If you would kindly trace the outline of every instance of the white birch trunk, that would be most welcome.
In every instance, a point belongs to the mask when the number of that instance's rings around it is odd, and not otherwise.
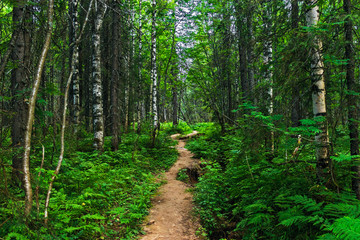
[[[325,87],[324,70],[324,66],[321,52],[322,48],[322,41],[315,36],[311,36],[313,37],[313,44],[311,54],[311,70],[312,88],[312,92],[313,112],[315,117],[326,117]],[[321,132],[315,136],[316,152],[317,166],[316,164],[317,175],[320,181],[326,181],[326,178],[329,174],[330,159],[329,156],[329,141],[327,125],[327,120],[325,119],[324,121],[320,122],[318,127]],[[314,0],[309,0],[307,3],[311,6],[306,15],[306,20],[308,27],[314,27],[318,24],[319,18],[319,7],[315,4],[318,2]]]
[[[154,129],[156,129],[158,124],[158,120],[157,101],[157,76],[156,55],[156,26],[157,28],[156,19],[157,15],[156,4],[156,0],[152,0],[153,13],[152,17],[152,21],[151,42],[151,72],[152,92],[152,103],[153,123]]]
[[[42,79],[43,67],[44,69],[47,54],[50,47],[52,33],[53,21],[53,16],[54,0],[50,0],[48,10],[48,21],[47,32],[44,44],[42,50],[35,77],[34,85],[32,89],[30,98],[29,103],[28,118],[26,127],[24,149],[25,149],[23,159],[24,182],[25,196],[25,216],[27,216],[31,213],[33,199],[30,169],[30,157],[31,141],[33,122],[34,122],[35,108],[38,90]]]
[[[71,65],[72,77],[73,99],[73,118],[74,128],[75,134],[78,130],[78,126],[80,122],[79,118],[80,114],[80,94],[79,71],[79,48],[77,39],[79,34],[78,13],[78,0],[71,0],[72,10],[71,22],[73,30],[72,39],[71,41],[73,45],[72,47],[73,49],[72,61]]]
[[[105,8],[101,1],[95,1],[95,15],[94,28],[92,36],[93,46],[92,66],[93,96],[93,116],[94,138],[94,146],[97,150],[102,151],[104,142],[104,124],[102,92],[101,62],[101,46],[100,48],[101,40],[101,31],[103,19]]]

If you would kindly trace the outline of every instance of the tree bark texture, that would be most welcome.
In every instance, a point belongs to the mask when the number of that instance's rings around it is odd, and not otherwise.
[[[118,91],[120,78],[119,77],[119,66],[120,68],[119,59],[119,47],[118,47],[120,40],[120,22],[119,15],[118,11],[114,11],[113,12],[112,38],[112,49],[113,53],[112,62],[111,88],[111,112],[110,110],[111,118],[112,140],[112,148],[114,151],[118,150],[119,140],[119,112]],[[118,10],[118,5],[116,2],[113,7]]]
[[[79,66],[79,47],[77,39],[79,35],[78,11],[78,0],[70,0],[70,19],[71,17],[70,24],[70,45],[71,59],[72,83],[72,117],[74,125],[74,132],[77,133],[80,121],[79,116],[80,118],[80,99]]]
[[[300,105],[300,90],[298,86],[298,83],[295,83],[295,85],[292,91],[292,102],[291,113],[291,117],[292,127],[296,127],[300,126],[301,112]],[[293,37],[293,41],[295,42],[297,37],[297,33],[296,32],[298,28],[299,16],[299,11],[298,0],[291,0],[291,25],[293,32],[294,30]]]
[[[268,94],[267,99],[266,97],[268,104],[267,108],[269,116],[273,115],[274,108],[273,105],[273,89],[272,85],[273,85],[272,62],[273,52],[272,39],[267,38],[264,42],[263,55],[263,63],[265,67],[264,80],[268,86],[267,92]],[[265,10],[264,9],[265,12],[263,16],[264,22],[264,31],[266,36],[272,36],[272,32],[271,9],[270,11],[271,6],[267,6]],[[272,153],[273,153],[275,149],[274,142],[274,131],[270,131],[270,148]]]
[[[30,67],[30,32],[29,23],[30,13],[27,5],[27,1],[17,0],[16,5],[13,10],[13,20],[18,36],[15,42],[13,51],[11,55],[11,59],[15,65],[15,67],[12,71],[11,78],[11,93],[13,98],[12,103],[14,115],[11,126],[12,130],[11,132],[12,144],[15,149],[15,153],[12,160],[13,174],[18,180],[23,181],[23,159],[22,154],[24,145],[28,107],[25,91],[29,84],[29,75],[28,70]]]
[[[157,65],[156,61],[157,55],[156,57],[157,52],[156,45],[156,30],[157,26],[156,21],[157,13],[156,4],[156,0],[152,0],[152,5],[153,11],[152,16],[152,20],[151,41],[151,72],[152,92],[152,107],[153,121],[153,125],[154,129],[156,129],[158,124],[158,120],[157,101]]]
[[[53,16],[54,0],[49,0],[48,11],[48,16],[47,31],[44,44],[42,50],[37,68],[37,70],[33,87],[31,93],[28,110],[28,115],[26,127],[24,149],[25,149],[23,159],[24,182],[25,194],[25,215],[28,216],[31,211],[33,198],[31,182],[30,167],[30,154],[31,142],[32,130],[34,119],[36,100],[38,91],[42,78],[43,69],[45,64],[46,56],[50,47],[50,43],[52,32],[53,20]]]
[[[178,74],[178,70],[176,69],[177,67],[175,64],[172,68],[172,80],[173,78],[172,85],[172,101],[173,111],[172,118],[173,126],[179,125],[178,124],[178,110],[179,106],[178,101],[178,86],[177,88],[178,80],[177,81]]]
[[[139,43],[138,58],[138,80],[137,87],[139,96],[137,96],[137,132],[140,133],[141,129],[142,118],[142,114],[141,114],[144,102],[144,100],[142,96],[143,89],[142,88],[142,42],[142,12],[142,0],[139,0],[139,24],[138,39]]]
[[[352,32],[353,30],[353,25],[351,17],[351,0],[343,0],[343,6],[346,16],[344,25],[345,33],[345,59],[347,59],[346,72],[346,79],[348,91],[347,99],[348,101],[348,113],[350,144],[350,152],[352,156],[359,155],[359,137],[358,126],[359,128],[358,119],[358,96],[353,93],[359,93],[359,87],[355,80],[354,71],[355,66],[354,49]],[[353,191],[355,192],[358,199],[360,199],[360,170],[359,161],[357,157],[356,159],[354,165],[351,169],[353,173],[352,186]]]
[[[312,91],[313,112],[315,117],[324,117],[324,120],[318,123],[318,127],[320,131],[315,137],[316,157],[317,161],[316,168],[317,176],[320,181],[329,185],[330,169],[331,164],[329,154],[329,140],[326,116],[327,117],[325,96],[326,92],[325,90],[324,67],[321,51],[322,49],[322,43],[320,39],[314,34],[310,34],[313,42],[311,52],[311,69]],[[314,0],[310,0],[306,2],[310,8],[306,15],[306,19],[308,27],[316,27],[319,20],[319,7],[315,4],[318,2]]]
[[[94,141],[94,146],[96,150],[103,151],[104,137],[104,121],[103,110],[102,87],[101,64],[101,31],[103,20],[104,15],[105,7],[101,1],[95,1],[95,15],[92,38],[93,45],[92,68],[93,94],[93,119]]]

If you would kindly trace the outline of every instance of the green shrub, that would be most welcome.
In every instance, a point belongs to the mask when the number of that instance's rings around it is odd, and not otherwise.
[[[179,121],[178,125],[174,126],[173,127],[173,123],[171,122],[162,123],[161,126],[161,130],[167,134],[167,135],[178,134],[176,133],[183,134],[188,134],[192,132],[193,131],[189,125],[185,122],[183,121]]]

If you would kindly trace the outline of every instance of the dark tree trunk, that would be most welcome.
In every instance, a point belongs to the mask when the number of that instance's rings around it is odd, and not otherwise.
[[[301,112],[300,105],[300,98],[299,93],[300,95],[300,90],[297,82],[294,86],[292,93],[292,100],[291,117],[292,127],[296,127],[300,126]],[[297,37],[296,30],[297,32],[299,17],[299,11],[298,0],[292,0],[291,3],[291,26],[294,32],[293,39],[293,41],[295,41]]]
[[[15,29],[19,27],[18,36],[16,39],[15,44],[11,57],[11,58],[16,67],[12,70],[11,79],[11,91],[13,98],[12,107],[13,105],[14,116],[12,120],[12,129],[11,133],[12,141],[15,151],[12,164],[14,175],[18,180],[22,181],[23,177],[23,162],[22,157],[26,127],[28,107],[28,102],[25,91],[29,85],[28,70],[30,67],[30,30],[29,23],[30,15],[28,7],[26,5],[27,1],[17,0],[13,12],[13,20]]]
[[[345,32],[345,59],[349,59],[346,66],[346,77],[348,92],[349,92],[347,96],[348,100],[348,114],[350,142],[350,152],[352,156],[359,155],[359,149],[358,116],[357,106],[358,104],[358,96],[353,94],[352,92],[359,92],[358,84],[355,81],[354,71],[355,61],[354,56],[353,35],[352,37],[353,26],[351,18],[351,0],[344,0],[343,3],[344,10],[347,16],[344,24]],[[360,168],[357,158],[355,163],[351,169],[353,173],[352,186],[353,191],[355,192],[358,199],[360,199]]]
[[[173,113],[172,117],[173,125],[174,126],[178,125],[178,107],[179,109],[178,101],[178,97],[177,80],[177,69],[173,69],[177,66],[173,66],[172,71],[173,82],[172,83],[172,99]]]
[[[119,74],[119,47],[118,47],[120,40],[120,28],[119,23],[120,25],[120,20],[118,15],[118,11],[114,11],[113,14],[112,42],[112,49],[113,53],[112,62],[111,88],[111,118],[112,140],[112,148],[114,151],[118,150],[119,140],[119,110],[118,95],[119,79],[120,81]],[[118,10],[118,5],[116,2],[113,9]]]

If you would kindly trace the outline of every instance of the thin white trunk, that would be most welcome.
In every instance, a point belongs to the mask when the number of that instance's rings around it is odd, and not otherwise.
[[[94,23],[94,29],[92,37],[93,45],[92,67],[93,67],[92,73],[93,85],[93,115],[94,137],[94,146],[97,150],[102,151],[104,142],[104,125],[103,112],[102,89],[101,64],[101,31],[105,9],[102,2],[99,1],[95,1],[95,5],[96,17]]]
[[[71,22],[73,30],[72,37],[71,41],[73,45],[72,61],[71,65],[72,69],[72,74],[73,80],[72,78],[73,98],[73,118],[74,128],[75,134],[78,130],[78,126],[80,122],[79,115],[80,117],[80,93],[79,70],[79,48],[77,39],[79,34],[78,31],[79,31],[78,16],[78,0],[72,0],[71,3],[72,7],[72,11]]]
[[[53,16],[54,0],[50,0],[48,10],[48,21],[47,32],[44,44],[42,50],[35,77],[34,85],[32,90],[29,102],[28,120],[27,122],[25,136],[23,163],[24,180],[25,196],[25,216],[27,216],[31,213],[33,198],[31,182],[30,165],[30,156],[31,142],[32,130],[34,119],[36,100],[38,91],[42,78],[43,69],[45,65],[46,56],[50,47],[50,43],[52,34]]]
[[[66,123],[66,114],[67,110],[68,94],[70,85],[73,74],[73,72],[71,72],[69,77],[67,83],[65,91],[64,104],[61,133],[61,145],[60,154],[57,166],[49,184],[47,195],[45,202],[45,206],[44,217],[45,221],[44,222],[46,227],[48,223],[48,209],[50,201],[51,192],[52,190],[53,184],[60,170],[63,160],[65,145],[64,139]]]
[[[153,13],[152,17],[152,21],[151,42],[151,72],[152,92],[152,104],[153,124],[154,128],[156,128],[158,124],[158,120],[157,101],[157,76],[156,55],[156,50],[157,52],[156,45],[156,26],[157,28],[156,19],[157,15],[156,4],[156,0],[152,0]]]
[[[324,66],[321,52],[322,48],[322,43],[320,39],[313,35],[312,37],[313,43],[311,54],[311,67],[312,89],[313,112],[315,117],[326,117],[325,87],[324,70]],[[317,166],[317,172],[318,178],[322,181],[326,181],[326,176],[329,175],[330,158],[329,157],[329,141],[327,125],[327,121],[325,118],[324,121],[320,122],[318,127],[321,132],[315,136],[316,152]],[[306,15],[306,19],[308,27],[314,27],[318,24],[319,18],[319,7],[316,5],[317,1],[313,0],[307,2],[311,7],[308,11]]]

